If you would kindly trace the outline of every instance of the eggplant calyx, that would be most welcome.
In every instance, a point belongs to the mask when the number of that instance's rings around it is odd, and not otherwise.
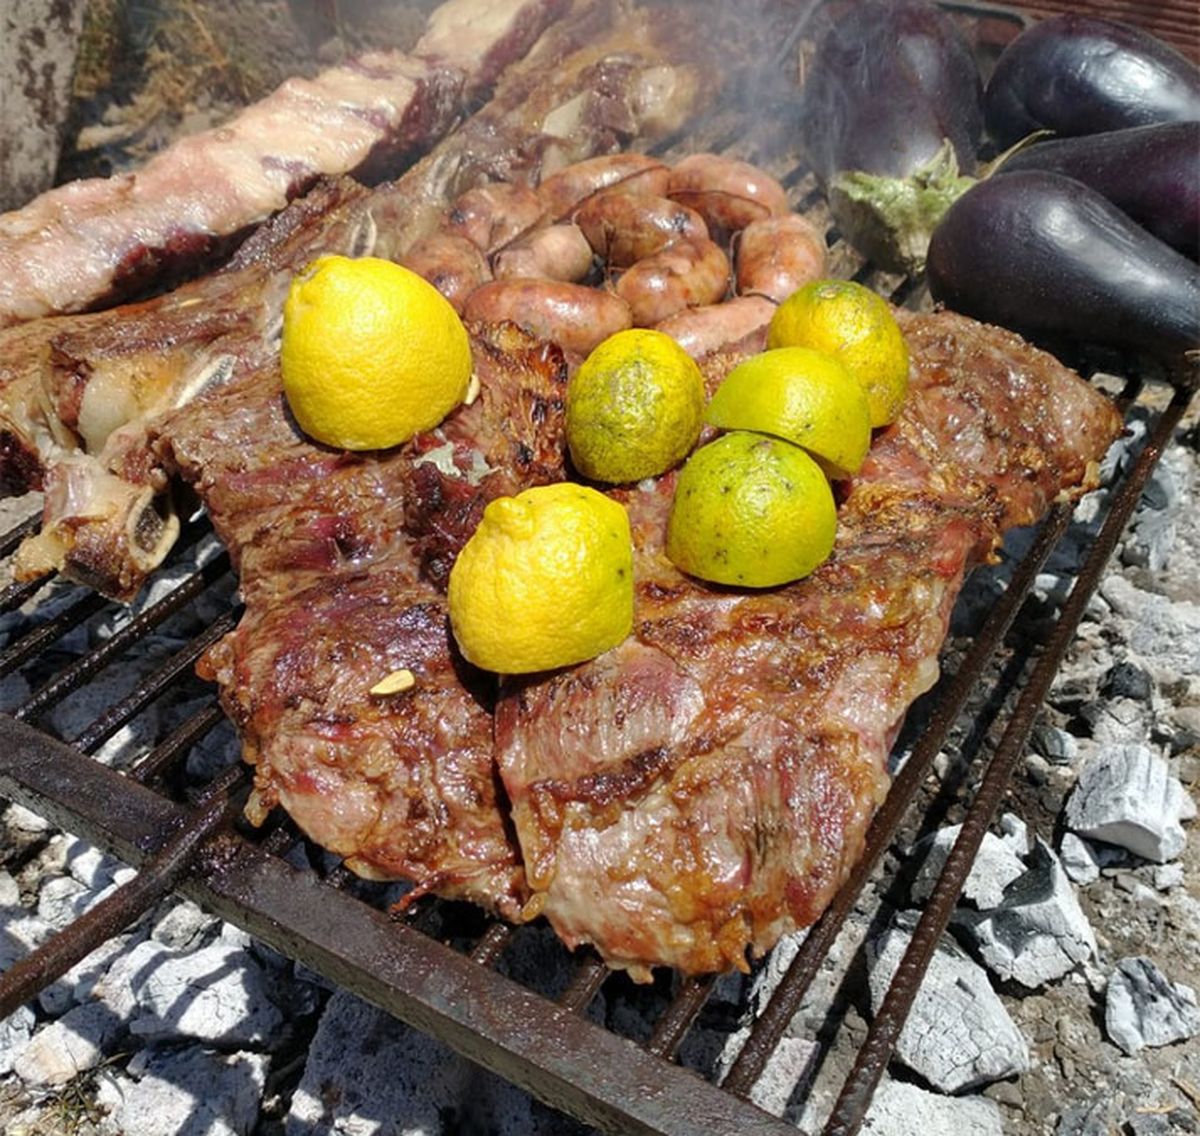
[[[941,218],[958,197],[975,183],[975,179],[961,174],[953,145],[947,138],[932,159],[904,178],[872,174],[861,171],[843,171],[832,179],[828,191],[831,212],[847,238],[857,249],[884,269],[914,275],[923,272],[930,238]]]

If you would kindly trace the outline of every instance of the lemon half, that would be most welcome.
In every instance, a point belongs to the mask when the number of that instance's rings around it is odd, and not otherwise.
[[[662,473],[686,457],[699,436],[705,404],[704,380],[696,362],[667,334],[650,329],[632,329],[615,333],[597,346],[569,381],[566,393],[566,435],[573,464],[585,478],[612,483],[630,482]]]
[[[806,348],[791,347],[769,350],[744,360],[729,373],[710,401],[704,418],[718,428],[749,430],[772,434],[805,448],[816,457],[831,477],[847,477],[859,471],[871,443],[871,416],[867,397],[861,384],[834,358]]]
[[[620,643],[632,630],[634,601],[631,530],[625,507],[590,487],[566,482],[526,490],[513,497],[501,497],[489,503],[475,532],[460,553],[450,573],[448,594],[451,628],[464,657],[481,668],[507,674],[528,673],[571,665],[591,658]]]
[[[869,289],[853,281],[831,279],[812,282],[797,290],[779,305],[768,328],[767,348],[806,347],[835,357],[864,386],[870,407],[872,427],[893,422],[907,393],[909,365],[908,348],[887,301]]]
[[[679,475],[668,525],[666,550],[669,558],[686,573],[721,584],[760,588],[784,584],[810,574],[832,552],[837,526],[836,506],[828,480],[814,460],[797,445],[761,434],[734,430],[693,452]]]
[[[465,398],[473,366],[468,336],[452,305],[430,284],[410,270],[383,259],[322,256],[294,279],[285,302],[281,352],[283,388],[296,422],[305,433],[319,442],[350,450],[388,449],[437,424]]]

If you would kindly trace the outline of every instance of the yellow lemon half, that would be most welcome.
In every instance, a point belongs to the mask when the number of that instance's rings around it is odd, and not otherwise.
[[[566,393],[566,435],[573,464],[584,477],[610,483],[630,482],[665,472],[685,457],[699,437],[705,401],[704,381],[696,362],[667,334],[649,329],[632,329],[616,333],[599,344],[570,379]]]
[[[782,302],[775,312],[768,329],[767,348],[795,346],[810,348],[836,357],[864,387],[870,405],[872,426],[883,426],[894,420],[907,393],[909,365],[908,348],[889,306],[878,294],[855,282],[843,280],[818,280],[802,287]]]
[[[321,256],[294,279],[285,303],[281,353],[283,387],[296,422],[311,437],[326,444],[352,450],[386,449],[438,424],[466,395],[472,370],[470,340],[456,312],[434,287],[410,270],[383,259]]]
[[[749,430],[772,434],[803,447],[815,456],[831,477],[848,477],[860,469],[871,441],[870,407],[862,385],[835,358],[806,348],[792,347],[769,350],[744,360],[729,373],[710,401],[704,418],[717,428]]]
[[[499,498],[488,504],[477,529],[459,555],[450,573],[448,594],[451,628],[463,656],[481,668],[507,674],[526,673],[561,667],[587,660],[620,643],[632,630],[634,600],[631,532],[625,507],[593,489],[569,482],[527,489],[516,496]]]
[[[814,460],[801,447],[763,434],[735,430],[700,448],[691,456],[679,475],[668,525],[666,554],[684,572],[716,583],[749,587],[771,587],[799,579],[811,573],[832,552],[836,531],[836,507],[828,480]]]

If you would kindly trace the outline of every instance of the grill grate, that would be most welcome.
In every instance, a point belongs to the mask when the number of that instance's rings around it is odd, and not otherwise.
[[[1064,505],[1052,510],[964,655],[917,707],[923,728],[869,831],[865,854],[821,920],[812,928],[773,994],[755,1017],[747,1038],[720,1086],[677,1064],[677,1054],[720,985],[712,978],[678,980],[640,1043],[594,1023],[585,1016],[606,983],[621,984],[591,951],[577,952],[562,990],[535,990],[505,975],[501,964],[535,928],[514,928],[427,896],[396,919],[383,910],[379,894],[341,868],[302,870],[283,858],[305,843],[289,820],[274,817],[262,831],[250,831],[238,818],[249,787],[249,773],[236,762],[205,785],[189,780],[184,762],[197,744],[224,721],[212,697],[119,773],[89,756],[151,707],[179,695],[199,654],[237,622],[228,604],[212,619],[201,614],[229,573],[227,557],[214,557],[80,658],[53,671],[49,656],[64,635],[116,616],[117,608],[81,589],[54,613],[43,582],[0,589],[0,613],[32,605],[47,615],[0,653],[0,675],[39,675],[30,695],[0,715],[0,793],[139,868],[138,876],[0,977],[0,1017],[28,1001],[98,945],[136,920],[174,890],[588,1125],[618,1133],[794,1133],[796,1129],[750,1103],[755,1087],[905,819],[910,818],[932,764],[999,659],[1016,657],[1002,672],[1007,723],[963,818],[963,827],[885,1000],[860,1049],[825,1132],[842,1136],[857,1132],[981,841],[1000,804],[1044,697],[1140,494],[1190,402],[1192,388],[1180,383],[1169,400],[1161,397],[1141,452],[1108,501],[1105,518],[1045,645],[1031,661],[1020,644],[1039,640],[1022,613],[1038,573],[1066,532],[1073,513]],[[781,178],[797,210],[828,228],[824,201],[786,136],[786,113],[751,136],[737,113],[717,114],[698,132],[664,144],[663,155],[713,148],[762,165]],[[127,651],[181,612],[190,612],[205,628],[154,672],[65,740],[44,724],[53,709],[121,661]],[[919,284],[878,273],[831,233],[831,271],[867,283],[900,303],[921,304]],[[30,520],[0,538],[0,557],[8,557],[37,523]],[[1136,378],[1118,396],[1127,413],[1145,406]],[[205,535],[201,524],[187,534],[193,543]]]
[[[746,1101],[923,783],[930,766],[1011,629],[1021,631],[1021,607],[1039,571],[1067,528],[1072,510],[1060,505],[1051,512],[962,661],[928,696],[928,722],[870,830],[866,854],[824,916],[810,932],[720,1087],[709,1084],[672,1060],[716,987],[713,979],[682,980],[644,1045],[636,1045],[582,1017],[611,974],[592,953],[581,954],[566,988],[553,1001],[496,972],[496,964],[527,930],[490,922],[465,953],[444,944],[421,927],[453,904],[426,900],[409,922],[394,920],[352,893],[350,873],[298,871],[280,858],[301,839],[287,821],[260,835],[242,830],[235,818],[249,785],[245,771],[233,765],[200,792],[197,805],[182,804],[145,785],[165,778],[222,716],[214,703],[193,714],[122,775],[87,756],[99,743],[179,682],[200,650],[235,622],[228,612],[67,744],[31,723],[225,574],[223,562],[202,567],[91,653],[68,667],[0,721],[0,793],[139,867],[137,878],[0,977],[0,1014],[6,1014],[35,995],[100,943],[134,921],[174,888],[220,916],[587,1123],[612,1132],[682,1133],[704,1128],[713,1133],[795,1131]],[[856,1132],[989,823],[996,812],[1048,687],[1147,479],[1191,400],[1181,387],[1155,421],[1140,455],[1111,500],[1103,524],[1044,650],[1014,694],[1015,706],[903,963],[850,1073],[826,1133]],[[36,651],[19,639],[4,655],[25,665],[45,648],[47,636],[35,628]],[[67,609],[80,621],[95,613],[88,598]]]

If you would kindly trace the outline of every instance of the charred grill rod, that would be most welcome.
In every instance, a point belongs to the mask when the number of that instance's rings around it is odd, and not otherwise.
[[[870,1026],[824,1132],[824,1136],[854,1136],[859,1131],[876,1088],[893,1051],[929,963],[952,914],[986,832],[1005,795],[1010,780],[1041,707],[1103,572],[1158,460],[1191,400],[1191,391],[1180,387],[1157,423],[1127,479],[1120,488],[1070,592],[1051,637],[1023,689],[954,844],[883,1001]]]
[[[131,925],[177,886],[182,876],[193,869],[198,846],[225,820],[232,803],[228,790],[242,775],[235,767],[214,782],[202,803],[182,827],[141,869],[137,875],[0,975],[0,1019],[5,1018],[98,947]]]

